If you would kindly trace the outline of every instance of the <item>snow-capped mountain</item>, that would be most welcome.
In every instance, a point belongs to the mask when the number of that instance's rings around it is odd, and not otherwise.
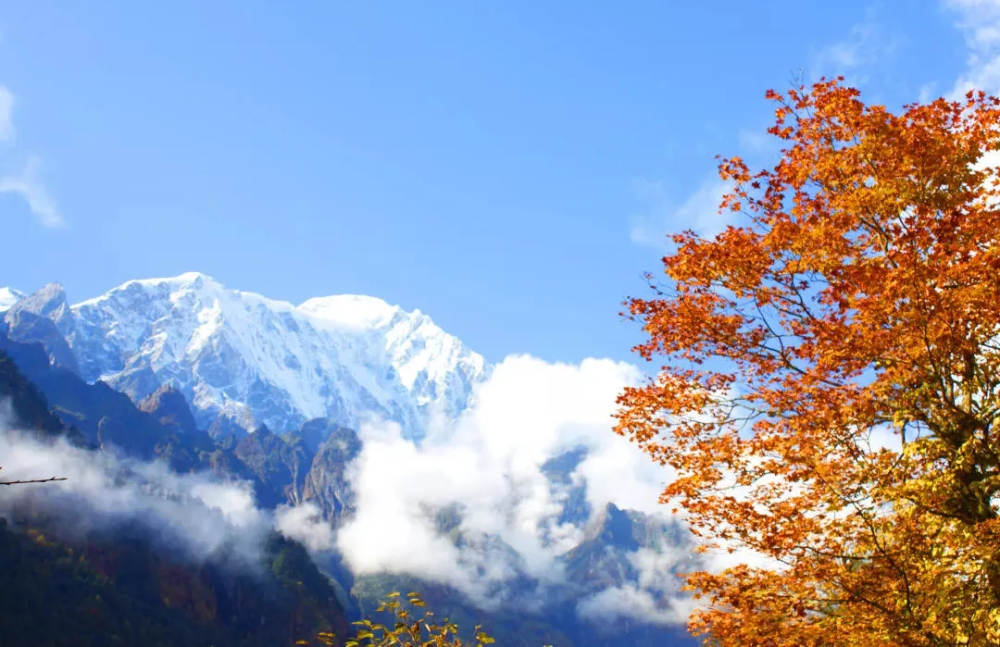
[[[0,288],[0,312],[6,311],[25,295],[24,294],[16,290],[6,287]]]
[[[200,427],[205,428],[221,414],[250,429],[263,423],[276,432],[293,429],[310,419],[326,417],[339,424],[356,428],[367,416],[374,415],[400,423],[408,436],[421,437],[432,415],[457,416],[469,403],[473,385],[485,378],[489,370],[483,358],[440,329],[421,311],[407,312],[374,297],[347,295],[313,298],[298,306],[247,292],[227,289],[210,277],[194,272],[171,278],[130,281],[98,297],[68,307],[61,286],[51,284],[28,298],[14,291],[0,291],[0,310],[7,310],[8,326],[13,313],[24,310],[51,319],[71,348],[80,374],[89,382],[102,380],[138,402],[166,384],[178,388],[191,404]]]

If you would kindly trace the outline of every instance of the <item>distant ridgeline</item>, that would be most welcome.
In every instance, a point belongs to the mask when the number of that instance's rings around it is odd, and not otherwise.
[[[574,487],[569,476],[585,455],[575,449],[545,465],[545,476],[570,492],[561,522],[591,522],[584,541],[561,557],[566,582],[546,589],[542,609],[526,597],[541,590],[529,577],[515,581],[506,608],[486,613],[451,587],[394,575],[353,576],[335,551],[315,553],[316,564],[302,546],[273,532],[264,543],[260,568],[247,572],[220,560],[196,561],[163,550],[140,523],[82,536],[64,531],[57,518],[23,506],[7,513],[0,539],[0,647],[19,645],[291,645],[325,631],[346,637],[350,621],[373,613],[381,597],[394,590],[419,590],[438,617],[448,616],[468,631],[478,622],[503,645],[549,645],[569,647],[696,645],[680,625],[647,625],[636,621],[580,619],[578,601],[612,587],[628,591],[641,578],[633,560],[635,552],[685,543],[680,527],[611,505],[594,516],[581,487]],[[363,447],[357,434],[336,417],[302,421],[301,411],[285,418],[281,430],[262,425],[249,433],[243,424],[247,419],[192,405],[182,388],[126,380],[128,369],[118,373],[115,388],[102,380],[87,381],[88,360],[79,347],[97,343],[80,337],[80,327],[107,324],[92,312],[84,325],[78,312],[92,303],[69,307],[60,289],[48,288],[8,309],[0,328],[0,401],[9,400],[12,418],[40,438],[64,437],[77,447],[162,464],[175,474],[207,474],[222,481],[235,480],[251,483],[256,504],[267,512],[281,505],[314,504],[334,528],[350,518],[357,506],[346,468]],[[473,382],[489,374],[480,359],[418,317],[379,307],[365,312],[391,329],[426,327],[416,338],[450,348],[450,368],[409,381],[391,373],[420,361],[419,350],[396,340],[397,367],[381,378],[416,393],[444,393],[447,406],[464,406]],[[161,285],[128,284],[104,297],[101,307],[112,313],[137,299],[198,301],[208,290],[221,299],[231,298],[205,276],[187,275]],[[311,324],[317,315],[290,314],[267,301],[287,330]],[[463,543],[456,512],[438,515],[438,531]],[[421,411],[383,392],[380,407],[396,408],[402,418],[417,416]],[[61,329],[78,334],[72,349]],[[194,371],[210,378],[210,362]],[[236,294],[256,305],[257,295]],[[138,380],[150,372],[137,371],[129,375]]]

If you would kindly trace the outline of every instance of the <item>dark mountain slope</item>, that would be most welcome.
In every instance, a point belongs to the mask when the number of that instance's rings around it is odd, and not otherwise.
[[[344,637],[350,628],[331,587],[299,545],[276,538],[267,547],[268,561],[260,574],[242,574],[209,564],[199,566],[172,560],[153,550],[141,537],[121,537],[70,544],[52,540],[37,528],[12,525],[0,518],[0,647],[34,646],[39,647],[133,646],[154,647],[267,647],[295,645],[297,640],[310,640],[321,631],[331,631]]]
[[[260,505],[271,508],[280,504],[298,502],[305,478],[313,459],[312,454],[299,443],[275,435],[266,426],[262,426],[253,433],[241,439],[236,445],[233,451],[235,455],[256,477],[256,497]]]
[[[0,349],[0,402],[10,406],[11,423],[35,429],[42,436],[56,436],[64,433],[64,427],[59,418],[50,412],[48,403],[44,395],[21,373],[13,359]]]
[[[165,647],[292,646],[299,640],[311,640],[322,630],[346,637],[350,627],[330,580],[319,571],[301,545],[274,534],[265,543],[259,570],[247,570],[210,562],[196,564],[157,549],[151,531],[137,524],[116,530],[114,535],[93,531],[84,537],[63,538],[58,517],[40,514],[29,504],[16,506],[0,524],[0,647],[124,646]],[[48,411],[46,398],[22,373],[11,358],[0,351],[0,398],[9,402],[11,414],[21,431],[33,431],[42,439],[66,433],[58,418]],[[48,359],[40,348],[7,344],[43,377],[62,369],[47,369]],[[121,402],[116,398],[78,402],[89,415],[101,415],[101,421],[118,422],[99,407]],[[176,437],[153,420],[148,429],[157,433],[160,445]],[[59,372],[51,384],[70,384],[78,395],[88,390]],[[124,406],[114,412],[136,420],[149,415]],[[71,402],[62,391],[53,391],[63,403]],[[107,422],[98,428],[98,437],[107,426]]]
[[[321,435],[326,438],[319,447],[308,473],[305,477],[302,493],[302,500],[314,503],[319,506],[325,517],[335,524],[339,523],[343,516],[352,512],[355,506],[355,498],[346,473],[349,465],[361,452],[362,444],[356,432],[345,428],[333,426],[330,430],[324,429]],[[301,433],[308,439],[318,427],[326,425],[326,420],[307,422]]]

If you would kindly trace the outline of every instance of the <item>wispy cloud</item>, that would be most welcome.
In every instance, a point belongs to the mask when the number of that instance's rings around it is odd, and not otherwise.
[[[60,228],[66,224],[49,190],[42,180],[43,163],[41,157],[30,152],[21,171],[0,176],[0,193],[14,194],[21,197],[43,226],[51,228]],[[12,92],[6,86],[0,85],[0,143],[9,144],[15,140],[16,132],[13,120],[15,98]]]
[[[42,159],[36,155],[30,155],[22,171],[17,174],[0,177],[0,193],[10,193],[18,195],[23,198],[31,210],[44,226],[52,228],[62,227],[66,224],[54,200],[41,178],[43,167]]]
[[[668,233],[691,229],[703,237],[710,238],[724,230],[731,221],[731,213],[720,210],[720,203],[730,187],[714,173],[706,177],[694,192],[680,203],[673,200],[662,181],[640,178],[633,183],[632,192],[642,205],[642,211],[633,217],[630,235],[632,242],[639,245],[664,246],[667,242],[666,237]]]
[[[969,51],[966,70],[960,75],[953,88],[950,96],[958,97],[973,89],[986,91],[991,94],[1000,94],[1000,0],[944,0],[944,5],[957,15],[957,27],[963,32]]]
[[[43,478],[55,475],[67,479],[41,488],[13,488],[0,499],[0,518],[31,510],[59,516],[60,524],[57,530],[71,538],[85,536],[92,532],[108,532],[137,522],[150,531],[155,544],[192,560],[234,559],[234,565],[255,569],[261,564],[266,536],[274,530],[319,552],[333,547],[333,531],[312,504],[299,507],[278,506],[273,512],[256,506],[250,481],[224,480],[209,473],[175,474],[162,461],[146,462],[76,447],[61,439],[50,442],[16,430],[9,400],[0,401],[0,451],[6,480]]]
[[[269,515],[255,506],[250,483],[225,483],[203,474],[180,475],[173,473],[162,463],[146,463],[77,448],[63,441],[48,443],[10,429],[0,409],[0,450],[4,459],[3,473],[11,480],[57,475],[67,479],[44,488],[15,488],[7,492],[0,503],[0,517],[7,517],[19,511],[41,511],[60,518],[59,532],[71,537],[109,531],[137,522],[153,532],[152,538],[161,546],[198,562],[228,555],[237,559],[241,565],[252,567],[260,564],[264,538],[274,524]]]
[[[895,54],[899,47],[900,40],[888,34],[876,19],[874,10],[869,10],[865,20],[853,26],[845,37],[820,49],[813,55],[809,71],[811,79],[841,75],[849,77],[854,84],[867,82],[872,70],[883,64]]]
[[[13,140],[15,133],[13,122],[14,97],[12,92],[4,86],[0,85],[0,143],[7,143]]]
[[[766,124],[757,130],[741,129],[737,135],[737,141],[740,149],[744,155],[750,155],[754,156],[763,155],[770,155],[775,153],[781,148],[781,140],[775,136],[768,134]]]
[[[632,183],[632,192],[641,205],[640,211],[631,218],[630,238],[634,244],[661,248],[667,246],[667,234],[689,229],[706,238],[714,237],[732,223],[734,214],[718,208],[724,196],[732,188],[713,171],[698,183],[687,197],[672,195],[662,180],[639,179]],[[819,49],[812,54],[808,68],[801,71],[802,78],[789,81],[808,83],[821,77],[844,75],[855,85],[863,83],[896,54],[901,42],[900,38],[888,33],[878,21],[875,9],[869,9],[862,21],[854,25],[844,38]],[[764,123],[759,129],[744,128],[737,133],[737,145],[743,158],[765,164],[777,154],[783,143],[768,134]],[[994,0],[994,4],[1000,5],[1000,0]]]

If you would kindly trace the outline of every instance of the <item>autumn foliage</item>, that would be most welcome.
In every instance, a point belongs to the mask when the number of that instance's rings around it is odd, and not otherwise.
[[[391,613],[391,621],[385,623],[377,622],[367,618],[353,623],[357,628],[355,635],[344,642],[345,647],[481,647],[495,642],[493,638],[481,630],[480,625],[473,628],[473,640],[462,640],[459,635],[459,627],[447,618],[439,622],[435,618],[433,612],[429,611],[419,594],[412,592],[408,594],[404,603],[398,591],[389,594],[379,605],[375,613]],[[334,633],[321,633],[318,638],[323,645],[340,645]],[[417,609],[424,609],[423,613],[418,613]],[[297,644],[308,644],[306,640]]]
[[[689,574],[688,583],[703,602],[690,627],[718,645],[1000,645],[1000,192],[990,154],[1000,148],[1000,108],[996,99],[972,92],[962,101],[906,106],[899,114],[863,103],[858,92],[837,80],[767,95],[776,105],[776,123],[769,131],[785,143],[774,168],[754,172],[739,158],[722,160],[719,172],[735,187],[722,204],[737,223],[709,241],[689,232],[673,236],[674,250],[662,260],[667,279],[652,283],[653,297],[628,301],[629,312],[648,335],[636,352],[663,365],[656,378],[621,395],[617,429],[675,473],[661,500],[685,511],[693,527],[710,544],[749,549],[764,557],[721,572]]]

